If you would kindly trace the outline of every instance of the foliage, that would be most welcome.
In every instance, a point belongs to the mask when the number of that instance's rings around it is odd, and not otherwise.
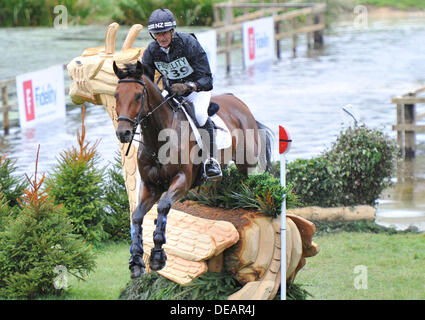
[[[286,176],[288,182],[293,186],[293,190],[303,205],[314,205],[324,207],[359,205],[358,204],[374,205],[380,194],[385,188],[391,185],[390,180],[396,157],[396,146],[394,142],[380,131],[367,128],[363,125],[352,128],[348,128],[340,134],[330,150],[319,157],[308,160],[299,159],[288,164]]]
[[[9,206],[8,207],[8,203],[3,194],[0,193],[0,232],[4,230],[5,226],[8,222],[12,215],[11,214],[11,210]]]
[[[341,203],[345,205],[365,204],[374,205],[376,200],[384,189],[391,185],[390,179],[393,172],[397,150],[395,142],[378,130],[369,129],[365,125],[352,128],[350,127],[340,134],[330,151],[325,154],[325,158],[329,165],[328,170],[341,184],[337,187],[340,191]]]
[[[156,273],[150,273],[139,279],[129,282],[121,293],[119,299],[126,300],[226,300],[229,296],[242,288],[242,286],[230,273],[221,273],[207,272],[186,285],[181,285],[165,278]],[[312,296],[301,285],[287,282],[287,300],[306,300],[308,296]],[[280,301],[280,288],[274,299]]]
[[[300,202],[304,205],[309,205],[327,207],[336,206],[339,202],[339,197],[340,193],[336,193],[335,190],[340,182],[331,175],[328,170],[328,165],[327,161],[320,157],[307,160],[302,159],[298,159],[287,165],[286,179],[293,187],[293,191],[299,198]]]
[[[128,196],[125,186],[124,178],[122,172],[121,156],[118,153],[114,160],[115,160],[112,167],[107,170],[107,178],[104,184],[104,198],[106,209],[106,215],[104,229],[112,240],[116,241],[128,239],[130,232],[130,212]]]
[[[103,229],[104,216],[105,216],[104,208],[102,183],[103,179],[103,170],[99,170],[96,166],[99,156],[96,150],[97,142],[91,146],[89,142],[85,143],[84,109],[83,108],[82,125],[82,134],[77,129],[77,137],[79,148],[73,147],[69,150],[62,152],[57,164],[47,182],[49,189],[49,195],[54,197],[54,203],[63,205],[74,226],[77,233],[82,235],[86,240],[93,243],[97,243],[106,237],[106,233]]]
[[[96,21],[102,22],[107,17],[108,22],[111,18],[111,12],[116,11],[116,4],[107,0],[88,0],[84,1],[80,0],[24,0],[18,1],[0,0],[0,6],[2,9],[0,12],[0,26],[12,27],[17,26],[52,26],[56,17],[60,18],[66,13],[62,9],[55,13],[54,8],[58,5],[63,5],[66,7],[67,21],[70,24],[84,24]]]
[[[292,194],[290,186],[285,189],[280,185],[280,180],[269,173],[258,174],[245,176],[239,172],[235,165],[232,164],[225,169],[221,180],[217,182],[212,182],[208,181],[196,190],[198,191],[193,190],[189,192],[185,199],[197,201],[205,205],[217,207],[222,207],[231,209],[240,208],[259,210],[268,216],[276,217],[280,214],[282,201],[286,195],[287,199],[287,208],[294,207],[297,203],[296,197]]]
[[[26,181],[20,177],[14,176],[13,174],[16,170],[15,161],[13,161],[5,155],[0,156],[0,192],[8,203],[11,208],[15,207],[18,208],[20,207],[17,199],[22,196],[24,190],[27,186]]]
[[[138,279],[129,282],[120,295],[119,299],[126,300],[225,300],[230,295],[240,289],[241,285],[234,279],[232,275],[225,273],[217,273],[207,272],[186,285],[181,285],[165,278],[156,273],[149,273]]]
[[[187,25],[194,25],[203,26],[212,25],[213,11],[213,4],[221,1],[213,0],[185,0],[177,1],[155,0],[120,0],[119,5],[123,15],[113,17],[122,23],[130,24],[139,23],[147,25],[150,14],[155,10],[159,8],[167,8],[172,11],[177,21],[178,26]]]
[[[33,182],[27,177],[29,184],[29,189],[24,190],[25,195],[20,199],[23,208],[19,215],[7,218],[7,223],[0,232],[0,296],[12,298],[33,298],[40,295],[61,293],[65,287],[56,285],[58,280],[57,267],[61,266],[66,271],[77,276],[85,275],[94,269],[94,259],[86,244],[73,233],[73,227],[62,206],[55,206],[48,196],[46,192],[41,190],[45,175],[38,181],[37,176],[37,163]]]
[[[415,228],[409,228],[403,231],[398,231],[393,228],[389,228],[378,225],[373,221],[362,220],[356,221],[330,221],[310,220],[315,224],[316,228],[315,236],[320,236],[324,234],[334,233],[341,232],[352,232],[373,233],[375,234],[382,233],[391,235],[396,234],[413,233],[417,233],[417,229],[416,231]]]
[[[289,281],[287,281],[286,286],[286,299],[289,300],[307,300],[308,297],[312,297],[312,296],[307,290],[303,288],[305,286],[302,284],[300,284]],[[280,300],[281,296],[280,291],[280,286],[274,300]]]

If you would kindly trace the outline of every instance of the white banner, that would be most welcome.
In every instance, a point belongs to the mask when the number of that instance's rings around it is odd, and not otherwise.
[[[273,16],[265,18],[249,21],[243,23],[243,42],[244,64],[246,68],[258,62],[260,62],[274,59],[275,54],[274,43],[275,45],[274,36],[274,27]]]
[[[198,33],[195,34],[202,47],[203,48],[207,55],[211,70],[212,74],[215,74],[216,70],[217,60],[217,44],[216,39],[217,35],[215,30],[211,30],[207,31]]]
[[[24,128],[43,121],[48,121],[60,117],[65,117],[66,113],[64,79],[63,65],[57,65],[45,69],[16,76],[16,83],[19,112],[20,127]]]

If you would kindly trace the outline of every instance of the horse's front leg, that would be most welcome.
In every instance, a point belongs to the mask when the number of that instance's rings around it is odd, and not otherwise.
[[[145,270],[145,265],[143,261],[143,249],[142,226],[143,220],[146,213],[152,208],[153,204],[157,201],[160,196],[160,193],[153,190],[149,190],[143,182],[139,185],[141,186],[139,196],[139,203],[132,215],[132,220],[131,237],[132,243],[130,247],[130,251],[131,255],[129,262],[129,266],[131,273],[131,278],[137,278],[144,274]]]
[[[167,192],[160,200],[158,204],[158,215],[156,221],[156,228],[153,235],[154,247],[151,251],[150,260],[150,269],[157,271],[163,269],[165,266],[167,258],[162,245],[166,243],[166,228],[167,216],[173,204],[179,199],[187,193],[190,187],[185,174],[180,173],[174,177]]]

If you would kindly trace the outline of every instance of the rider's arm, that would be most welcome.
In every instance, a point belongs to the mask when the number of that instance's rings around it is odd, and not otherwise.
[[[213,82],[212,75],[209,64],[207,56],[200,44],[196,39],[193,39],[188,47],[189,49],[189,54],[192,66],[194,70],[195,75],[193,76],[196,87],[196,91],[209,91],[213,89]]]

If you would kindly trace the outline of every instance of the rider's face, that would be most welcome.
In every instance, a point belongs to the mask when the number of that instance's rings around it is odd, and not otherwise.
[[[166,48],[170,45],[173,33],[173,30],[168,30],[170,31],[155,33],[154,36],[155,38],[161,47]]]

